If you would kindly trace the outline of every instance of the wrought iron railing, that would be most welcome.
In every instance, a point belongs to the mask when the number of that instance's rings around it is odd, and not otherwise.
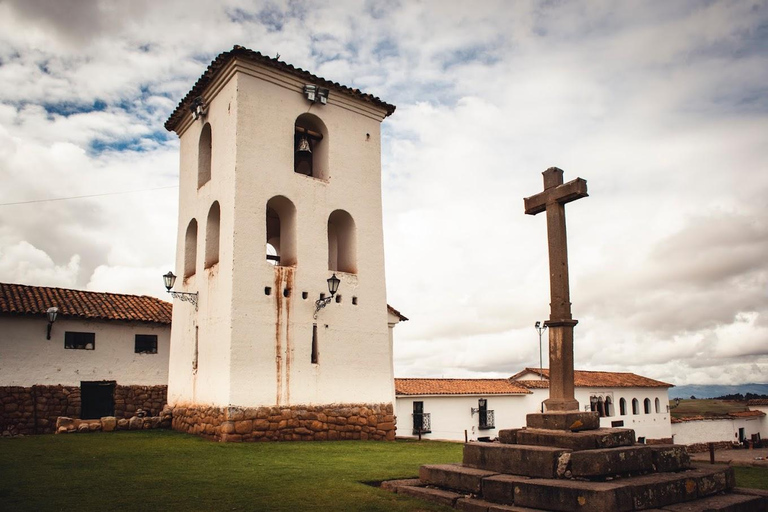
[[[482,430],[495,429],[495,419],[493,410],[487,410],[485,411],[479,411],[479,429]]]
[[[422,433],[422,434],[431,432],[431,420],[430,413],[413,413],[413,434],[417,434]]]

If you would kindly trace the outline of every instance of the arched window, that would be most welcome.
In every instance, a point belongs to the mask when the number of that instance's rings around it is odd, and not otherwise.
[[[636,398],[632,400],[632,411],[633,415],[638,415],[639,413],[639,402]]]
[[[305,113],[296,118],[294,138],[294,172],[326,180],[328,179],[328,151],[327,130],[323,122],[313,114]]]
[[[198,156],[198,188],[210,181],[211,177],[212,142],[211,128],[209,123],[206,123],[203,128],[199,139]]]
[[[655,401],[655,411],[657,414],[660,413],[660,402],[659,398],[656,398]]]
[[[620,415],[624,416],[625,415],[627,414],[626,409],[626,401],[623,397],[621,398],[620,399]]]
[[[275,196],[268,201],[266,211],[266,258],[270,263],[281,266],[295,265],[297,260],[296,251],[296,208],[290,200],[283,196]]]
[[[336,210],[329,215],[328,224],[328,266],[329,270],[351,273],[357,273],[356,250],[356,229],[354,221],[349,213],[343,210]]]
[[[649,398],[646,398],[644,401],[644,413],[646,414],[650,414],[651,412],[651,402]]]
[[[610,396],[606,396],[604,404],[606,416],[610,417],[614,416],[615,412],[613,409],[613,405],[612,400]]]
[[[188,225],[185,236],[184,268],[184,277],[190,277],[196,273],[197,234],[198,228],[196,219],[192,219]]]
[[[205,263],[205,268],[209,268],[219,262],[219,248],[220,226],[220,207],[218,201],[215,201],[210,208],[207,219],[206,232]]]

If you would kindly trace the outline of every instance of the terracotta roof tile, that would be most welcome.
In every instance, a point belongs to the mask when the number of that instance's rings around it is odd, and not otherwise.
[[[207,86],[211,83],[218,72],[233,58],[241,58],[277,69],[295,76],[303,80],[344,93],[360,100],[371,103],[386,110],[386,116],[391,115],[395,110],[395,106],[387,103],[374,96],[315,75],[294,66],[238,45],[235,45],[230,51],[219,54],[211,63],[189,92],[181,101],[165,123],[165,128],[169,131],[173,131],[189,108],[194,99],[201,96]]]
[[[401,320],[399,321],[407,321],[410,320],[403,315],[397,310],[388,304],[387,303],[387,308],[388,312],[396,316]]]
[[[727,420],[735,418],[758,417],[767,416],[763,411],[736,411],[734,412],[730,412],[724,415],[691,416],[679,418],[672,418],[670,422],[676,423],[696,421],[719,420]]]
[[[516,394],[523,395],[531,392],[511,382],[507,379],[434,379],[412,378],[395,378],[396,395],[501,395]]]
[[[674,385],[627,372],[579,371],[581,370],[574,370],[574,385],[577,387],[674,387]],[[539,368],[527,368],[511,377],[511,379],[521,385],[540,388],[541,387],[548,387],[548,383],[543,386],[541,384],[531,385],[530,382],[542,382],[540,381],[533,381],[517,380],[518,377],[528,372],[538,375],[543,375],[545,379],[549,379],[549,369],[544,369],[540,372]]]
[[[766,416],[766,413],[759,411],[755,411],[749,410],[751,411],[740,411],[728,412],[728,416],[740,418],[745,417],[759,417]]]
[[[59,288],[0,283],[0,315],[45,315],[49,307],[59,307],[59,315],[88,319],[134,321],[138,321],[171,325],[172,304],[153,297],[88,291]]]

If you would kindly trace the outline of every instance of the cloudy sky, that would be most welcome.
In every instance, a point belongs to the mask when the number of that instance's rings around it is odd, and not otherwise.
[[[549,298],[545,218],[523,215],[523,199],[542,190],[541,172],[552,165],[565,169],[565,179],[586,178],[591,196],[568,205],[567,213],[577,369],[631,371],[677,384],[768,382],[768,1],[550,2],[353,1],[343,2],[0,0],[0,281],[165,296],[160,277],[174,263],[179,142],[161,125],[216,54],[239,44],[380,97],[398,108],[383,124],[383,185],[388,301],[412,320],[397,327],[395,352],[397,376],[501,377],[538,364],[538,336],[532,324],[547,318]]]

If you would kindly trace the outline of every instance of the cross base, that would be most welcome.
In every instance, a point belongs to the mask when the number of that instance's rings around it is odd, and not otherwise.
[[[573,399],[551,398],[544,401],[545,410],[548,412],[559,411],[579,411],[579,404],[577,400]]]

